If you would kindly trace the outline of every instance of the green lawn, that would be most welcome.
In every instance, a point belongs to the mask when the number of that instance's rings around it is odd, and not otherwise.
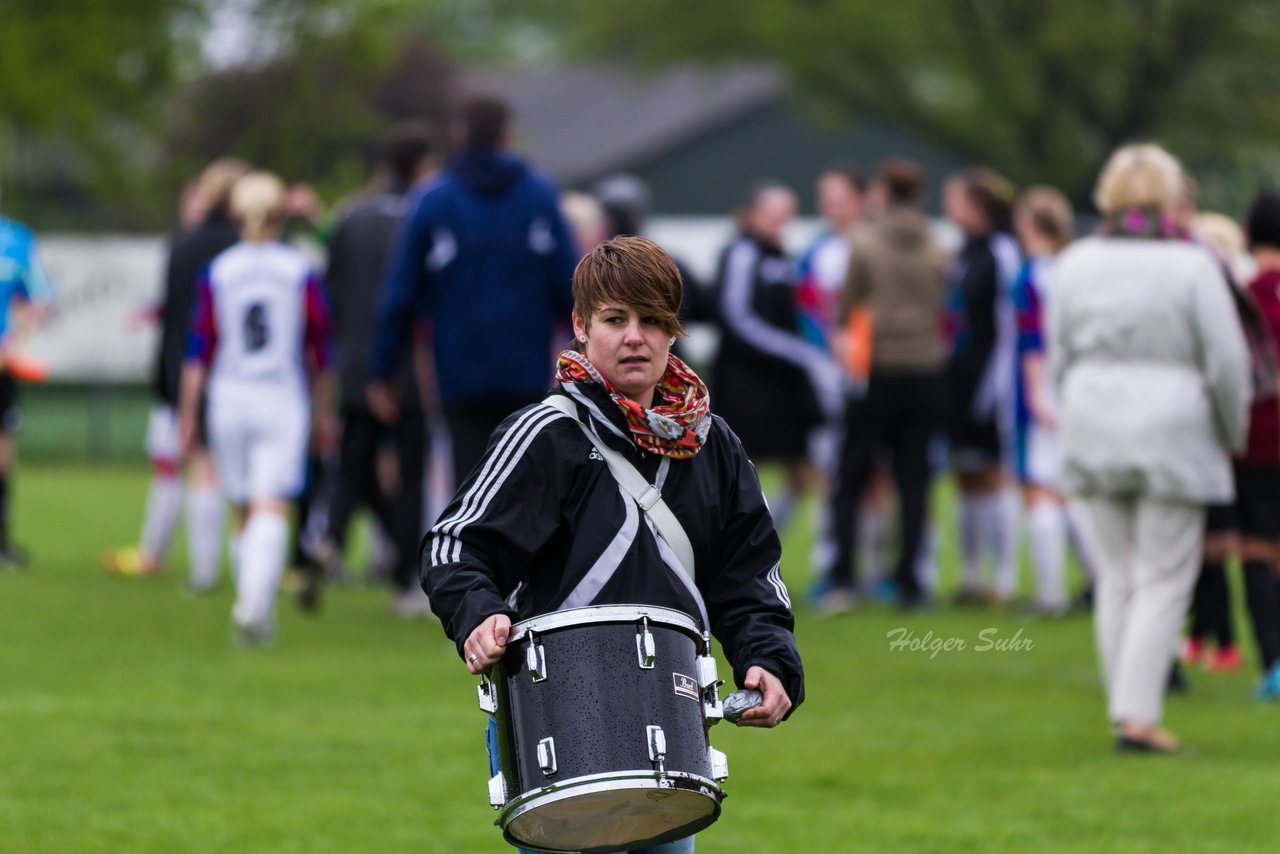
[[[180,571],[161,579],[119,579],[98,569],[99,551],[135,536],[146,483],[145,469],[25,466],[17,488],[17,531],[37,557],[30,572],[0,574],[0,852],[460,852],[505,850],[486,800],[481,716],[473,685],[437,625],[393,621],[382,593],[353,587],[334,591],[321,618],[306,619],[282,602],[280,641],[271,648],[245,652],[229,644],[229,591],[199,601],[180,596]],[[731,761],[724,818],[699,838],[699,852],[808,851],[1274,850],[1280,823],[1280,709],[1251,701],[1252,674],[1195,677],[1193,694],[1170,702],[1167,722],[1194,750],[1179,758],[1124,758],[1112,755],[1087,618],[1037,623],[977,612],[942,610],[904,616],[873,606],[831,622],[811,620],[801,604],[799,636],[807,667],[809,701],[776,731],[739,731],[722,724],[712,736]],[[898,627],[966,640],[967,650],[936,655],[891,650],[885,634]],[[797,526],[784,567],[798,603],[807,583],[807,540]],[[980,630],[1032,640],[1032,650],[977,652]]]

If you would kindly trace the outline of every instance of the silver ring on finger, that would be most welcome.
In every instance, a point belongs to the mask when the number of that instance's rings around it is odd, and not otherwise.
[[[473,652],[468,659],[469,662],[474,664],[478,660],[478,656]]]

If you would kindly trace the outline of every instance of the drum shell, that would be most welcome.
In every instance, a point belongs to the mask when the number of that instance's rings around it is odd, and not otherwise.
[[[533,682],[525,663],[530,641],[528,634],[511,643],[501,662],[496,683],[498,694],[497,722],[501,768],[512,799],[551,785],[579,777],[621,771],[658,770],[649,752],[648,726],[661,726],[666,744],[665,771],[712,779],[706,723],[700,688],[689,694],[689,686],[696,686],[702,642],[677,629],[649,622],[656,652],[652,669],[640,669],[636,640],[639,629],[637,622],[570,627],[534,634],[534,642],[543,646],[548,678]],[[539,764],[538,743],[547,738],[554,738],[555,772],[547,776]]]

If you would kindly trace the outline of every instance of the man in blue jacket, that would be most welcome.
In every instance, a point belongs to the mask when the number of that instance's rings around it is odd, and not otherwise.
[[[511,413],[542,398],[550,384],[554,329],[568,321],[572,305],[571,282],[576,253],[551,182],[505,150],[509,134],[509,110],[504,102],[492,97],[474,97],[465,104],[454,134],[459,151],[441,177],[418,193],[392,253],[377,310],[371,358],[370,406],[381,418],[395,418],[395,398],[390,383],[410,338],[415,317],[425,317],[432,330],[439,396],[451,437],[455,477],[460,482],[481,458],[491,432]]]

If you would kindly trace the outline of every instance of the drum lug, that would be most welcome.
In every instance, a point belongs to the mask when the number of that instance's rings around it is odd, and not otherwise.
[[[500,772],[490,779],[488,783],[489,797],[489,801],[494,810],[499,810],[508,800],[507,788],[504,775]]]
[[[496,714],[497,706],[497,696],[496,685],[488,678],[482,677],[481,683],[478,687],[479,701],[479,706],[482,711],[491,714]]]
[[[530,632],[529,636],[530,644],[526,652],[526,668],[530,674],[532,681],[536,683],[546,680],[547,676],[546,658],[544,648]]]
[[[708,722],[708,725],[714,725],[723,719],[723,705],[719,695],[718,689],[722,682],[717,682],[705,691],[703,699],[704,716]]]
[[[651,725],[646,728],[646,738],[648,746],[650,760],[656,764],[659,776],[666,777],[665,760],[667,749],[665,734],[661,726]]]
[[[717,663],[714,657],[709,655],[701,656],[697,659],[697,670],[699,687],[704,690],[712,687],[718,684],[718,678]]]
[[[648,627],[647,618],[642,618],[640,630],[636,637],[639,665],[640,669],[653,669],[656,658],[656,646],[654,638]]]
[[[723,782],[728,776],[728,765],[726,755],[713,747],[709,747],[709,758],[712,771],[712,777],[718,782]]]
[[[539,765],[545,776],[550,776],[556,773],[557,769],[554,739],[550,736],[539,741],[537,745],[537,756]]]

